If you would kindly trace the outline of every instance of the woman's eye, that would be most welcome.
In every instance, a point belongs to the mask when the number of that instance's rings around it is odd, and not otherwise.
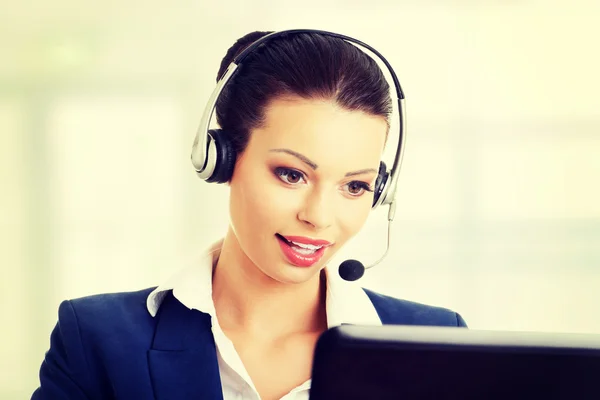
[[[366,182],[357,181],[353,181],[347,184],[348,189],[348,193],[353,196],[357,196],[361,195],[366,191],[372,192],[373,191],[370,187]]]
[[[280,168],[275,168],[275,173],[280,179],[286,183],[294,185],[298,183],[302,180],[304,180],[304,176],[301,172],[294,170],[286,168]]]

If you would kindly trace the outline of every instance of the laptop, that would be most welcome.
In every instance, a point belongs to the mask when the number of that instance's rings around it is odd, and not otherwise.
[[[381,326],[342,325],[328,330],[322,334],[317,343],[313,365],[310,400],[337,399],[401,399],[405,400],[486,399],[600,399],[600,335],[483,331],[449,327]]]

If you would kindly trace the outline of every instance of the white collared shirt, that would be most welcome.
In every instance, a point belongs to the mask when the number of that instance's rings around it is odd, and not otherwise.
[[[210,315],[212,320],[212,331],[216,346],[224,400],[238,399],[243,400],[259,400],[260,397],[233,344],[221,329],[217,319],[214,303],[212,297],[212,268],[219,255],[223,240],[219,240],[206,251],[200,264],[195,264],[179,271],[163,284],[150,293],[147,299],[147,308],[151,315],[155,316],[162,301],[169,290],[173,290],[173,296],[190,309],[194,309]],[[371,301],[361,287],[353,283],[342,280],[337,273],[331,271],[326,266],[326,312],[328,329],[345,323],[360,325],[381,325],[381,321]],[[280,400],[308,400],[311,379],[294,388]]]

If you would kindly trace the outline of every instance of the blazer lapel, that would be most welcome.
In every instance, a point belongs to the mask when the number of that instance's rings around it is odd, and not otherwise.
[[[156,400],[167,400],[199,399],[222,400],[223,398],[215,344],[211,329],[211,317],[207,314],[194,310],[190,310],[173,297],[170,290],[162,302],[157,317],[157,325],[152,347],[148,352],[148,360],[152,384]]]

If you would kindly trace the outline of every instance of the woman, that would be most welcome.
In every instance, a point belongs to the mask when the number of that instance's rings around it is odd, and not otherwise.
[[[32,397],[36,399],[233,399],[308,399],[313,351],[319,335],[329,328],[344,323],[380,325],[384,323],[424,325],[466,326],[463,319],[453,311],[385,297],[341,280],[336,271],[325,267],[329,259],[363,227],[372,207],[381,158],[388,134],[391,105],[389,86],[374,60],[342,39],[325,35],[295,32],[275,38],[251,53],[218,97],[215,114],[222,130],[219,134],[236,155],[228,171],[220,171],[218,179],[230,186],[230,224],[226,235],[207,250],[203,263],[181,271],[162,286],[134,292],[91,296],[61,303],[58,323],[51,336],[51,345],[40,371],[41,384]],[[253,32],[239,39],[227,52],[217,76],[219,81],[236,55],[268,32]]]

